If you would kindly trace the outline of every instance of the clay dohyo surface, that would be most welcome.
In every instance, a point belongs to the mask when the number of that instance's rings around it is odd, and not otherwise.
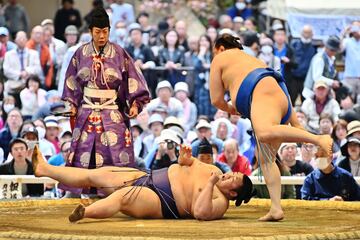
[[[141,220],[131,218],[120,213],[108,219],[85,219],[75,224],[69,223],[67,217],[78,204],[80,200],[39,200],[17,201],[0,201],[0,239],[160,239],[217,239],[228,238],[251,239],[360,239],[360,203],[319,202],[292,200],[282,200],[285,212],[285,220],[278,222],[260,222],[256,219],[265,214],[269,208],[269,200],[252,199],[250,203],[237,208],[231,205],[223,219],[214,221],[180,220]]]

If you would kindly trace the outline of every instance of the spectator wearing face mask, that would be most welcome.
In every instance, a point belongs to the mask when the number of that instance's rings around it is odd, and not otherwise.
[[[356,182],[352,174],[345,170],[331,163],[331,159],[323,158],[316,158],[316,164],[319,169],[316,169],[310,174],[306,177],[302,188],[301,189],[301,198],[305,200],[321,200],[344,201],[360,201],[360,186]]]
[[[292,69],[292,76],[293,74],[292,82],[288,84],[293,87],[296,97],[302,93],[304,85],[305,78],[309,68],[311,60],[316,53],[316,47],[312,44],[313,32],[312,26],[308,25],[304,25],[302,30],[300,39],[296,39],[292,41],[290,45],[294,50],[294,59],[298,65]]]
[[[48,159],[52,156],[56,154],[56,150],[53,144],[46,139],[45,136],[46,132],[46,128],[44,120],[40,118],[40,119],[35,120],[33,123],[35,124],[39,139],[39,147],[41,152],[46,159]]]
[[[273,52],[273,41],[269,38],[265,38],[260,40],[260,53],[258,57],[261,60],[267,64],[267,66],[277,71],[280,71],[281,67],[281,62],[280,58],[274,55]]]
[[[251,0],[234,0],[234,5],[227,10],[227,15],[228,15],[233,19],[237,16],[239,16],[243,18],[244,19],[246,19],[253,16],[253,11],[251,7]]]

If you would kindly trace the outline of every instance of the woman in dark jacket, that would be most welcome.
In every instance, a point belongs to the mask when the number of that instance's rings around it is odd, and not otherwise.
[[[159,50],[158,59],[159,57],[159,65],[165,67],[167,71],[165,71],[165,78],[172,84],[173,88],[175,84],[180,81],[185,81],[185,76],[182,75],[182,71],[176,70],[184,65],[185,58],[184,56],[185,50],[179,44],[179,38],[177,32],[174,30],[170,30],[164,34],[164,44],[163,48]]]

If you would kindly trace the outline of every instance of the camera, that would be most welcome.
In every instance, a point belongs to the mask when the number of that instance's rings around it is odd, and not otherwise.
[[[169,150],[171,150],[175,148],[175,143],[173,141],[169,140],[167,141],[166,142],[168,151]]]

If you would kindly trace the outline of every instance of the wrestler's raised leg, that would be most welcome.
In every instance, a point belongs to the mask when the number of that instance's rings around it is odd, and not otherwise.
[[[92,187],[103,188],[105,192],[110,193],[116,190],[116,188],[123,186],[125,181],[128,181],[139,177],[146,174],[146,173],[137,170],[132,168],[114,167],[104,167],[97,169],[90,170],[86,169],[70,167],[53,166],[47,163],[42,156],[38,147],[36,146],[33,153],[32,160],[34,171],[35,176],[40,177],[44,176],[52,178],[66,185],[77,187]]]
[[[259,82],[257,87],[254,89],[251,107],[251,114],[252,124],[256,126],[255,132],[259,140],[262,142],[270,144],[276,142],[300,142],[311,143],[321,147],[325,155],[324,157],[332,157],[332,149],[333,141],[330,135],[314,135],[302,129],[297,123],[295,112],[292,110],[289,122],[295,125],[294,127],[287,125],[280,125],[282,117],[286,114],[288,107],[288,101],[286,96],[282,91],[278,91],[280,88],[275,80],[271,78],[268,80],[264,80]]]
[[[288,102],[285,94],[278,94],[278,92],[272,91],[266,92],[270,89],[279,88],[275,80],[271,81],[262,81],[258,84],[265,84],[259,90],[255,89],[251,106],[251,116],[253,128],[259,142],[265,143],[269,146],[272,153],[275,154],[279,146],[283,142],[305,142],[312,143],[326,149],[326,155],[331,156],[332,141],[330,136],[317,136],[298,128],[287,125],[280,125],[281,120],[287,110],[287,106]],[[267,221],[281,220],[283,217],[283,213],[280,202],[281,196],[281,181],[279,169],[273,161],[269,159],[264,159],[263,153],[259,160],[261,165],[271,200],[271,207],[269,213],[258,220]],[[297,117],[292,114],[291,118]],[[265,88],[264,92],[260,91]]]
[[[158,196],[155,192],[150,189],[146,187],[126,187],[116,191],[104,199],[102,199],[86,207],[79,205],[73,212],[69,217],[69,222],[75,222],[83,218],[93,218],[100,219],[107,218],[111,217],[120,211],[121,212],[129,216],[137,218],[162,218],[161,204]]]

